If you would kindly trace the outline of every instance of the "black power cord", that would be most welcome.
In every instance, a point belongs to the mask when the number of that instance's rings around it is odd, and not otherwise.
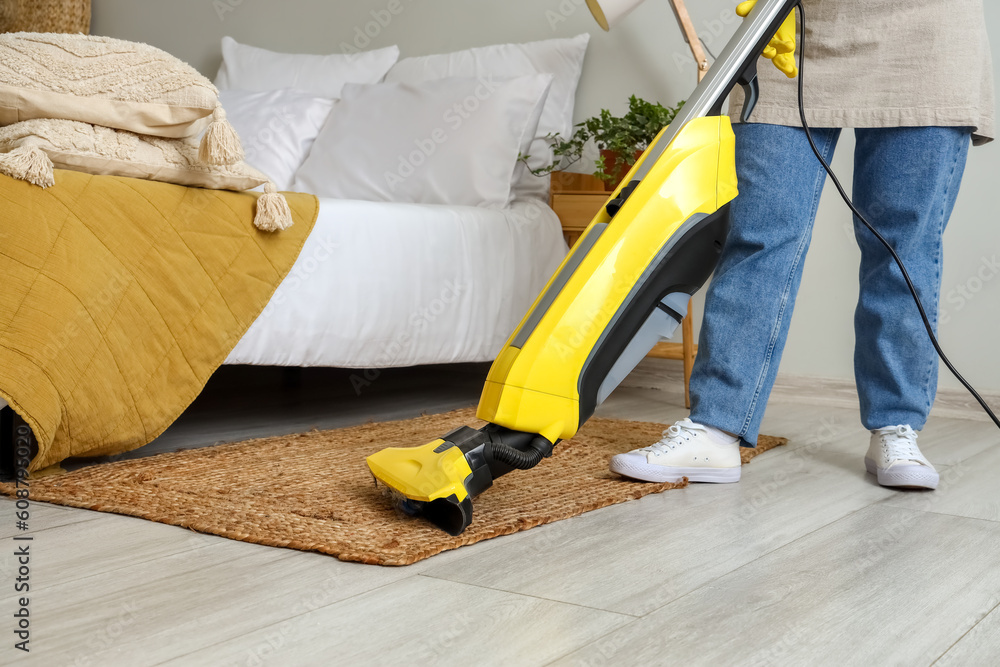
[[[929,337],[938,355],[949,370],[972,395],[999,428],[1000,420],[990,407],[975,389],[959,372],[949,360],[938,341],[932,326],[915,288],[902,261],[891,245],[875,228],[858,209],[848,195],[834,172],[817,147],[806,119],[804,104],[804,86],[803,82],[805,39],[805,19],[802,5],[800,2],[797,6],[800,16],[801,33],[800,38],[800,57],[798,83],[798,107],[802,125],[813,152],[831,179],[844,201],[858,219],[881,243],[891,255],[901,272],[918,309]]]

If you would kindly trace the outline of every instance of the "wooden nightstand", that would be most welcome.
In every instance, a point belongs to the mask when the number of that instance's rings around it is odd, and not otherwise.
[[[562,172],[554,172],[552,178],[550,205],[559,217],[567,243],[572,247],[609,197],[601,180],[591,175]],[[693,338],[693,326],[691,316],[691,304],[689,301],[688,312],[682,323],[682,343],[661,342],[652,349],[648,357],[681,360],[684,366],[685,406],[690,409],[689,382],[697,348]]]

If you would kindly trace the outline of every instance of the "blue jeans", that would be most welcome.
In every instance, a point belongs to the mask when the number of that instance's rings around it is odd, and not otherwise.
[[[785,342],[820,196],[827,175],[811,151],[802,128],[750,123],[734,125],[740,195],[731,203],[732,227],[708,290],[698,353],[691,378],[692,420],[739,435],[745,444],[755,446],[764,409],[774,383]],[[936,329],[941,276],[942,236],[958,192],[970,142],[971,128],[926,127],[857,129],[853,197],[856,206],[894,247],[906,266],[930,319]],[[861,251],[860,293],[855,315],[855,375],[864,427],[870,429],[906,423],[919,431],[924,425],[936,394],[938,359],[900,272],[882,245],[855,219],[854,232]],[[840,129],[813,129],[817,146],[828,160],[832,158]]]

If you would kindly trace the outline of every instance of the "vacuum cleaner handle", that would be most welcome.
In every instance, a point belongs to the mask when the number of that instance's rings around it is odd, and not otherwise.
[[[801,0],[759,0],[721,52],[706,75],[689,97],[670,125],[653,146],[646,150],[650,158],[644,161],[644,167],[628,177],[630,181],[643,179],[671,143],[678,132],[690,121],[700,117],[721,115],[723,107],[735,85],[741,85],[747,94],[747,100],[744,106],[741,123],[748,120],[759,97],[759,85],[757,79],[757,63],[762,53],[786,18]]]

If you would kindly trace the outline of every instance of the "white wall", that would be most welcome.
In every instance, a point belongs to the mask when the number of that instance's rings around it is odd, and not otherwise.
[[[685,97],[693,87],[695,68],[665,0],[650,0],[609,34],[594,25],[583,0],[358,0],[336,2],[312,0],[93,0],[93,33],[152,43],[174,54],[213,77],[220,61],[218,41],[226,33],[243,42],[281,51],[325,53],[338,52],[368,26],[373,35],[369,48],[399,44],[403,56],[428,54],[500,42],[535,40],[591,32],[592,40],[577,101],[577,120],[596,114],[603,106],[621,112],[630,93],[669,104]],[[958,368],[983,391],[1000,394],[1000,276],[987,262],[1000,255],[1000,203],[996,198],[1000,165],[1000,142],[972,150],[963,187],[948,231],[943,281],[941,341]],[[853,309],[856,297],[859,254],[850,234],[850,214],[830,186],[823,198],[781,372],[791,375],[852,379]],[[696,28],[712,50],[717,53],[737,24],[731,10],[736,0],[687,0]],[[845,183],[851,183],[852,134],[844,133],[834,167]],[[987,1],[987,27],[994,39],[994,69],[1000,74],[1000,7]],[[943,370],[942,387],[961,386]],[[403,11],[394,16],[384,11],[398,2]],[[373,22],[373,11],[382,15],[384,26]]]

